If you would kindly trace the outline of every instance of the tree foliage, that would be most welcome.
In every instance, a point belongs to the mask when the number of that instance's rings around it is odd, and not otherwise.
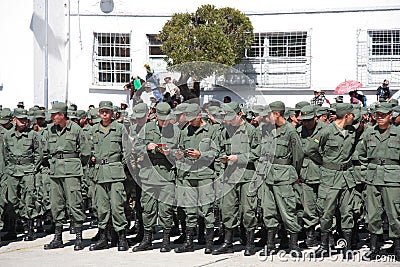
[[[250,47],[253,37],[253,27],[248,17],[236,9],[228,7],[218,9],[212,5],[203,5],[197,9],[195,13],[178,13],[173,15],[171,19],[167,21],[158,35],[158,37],[162,43],[161,49],[166,56],[168,66],[173,67],[189,62],[214,62],[229,66],[237,64],[244,55],[245,49]],[[200,71],[195,69],[197,78],[203,78],[212,74],[209,69]],[[183,69],[174,69],[177,71],[183,72]],[[186,73],[186,75],[193,76],[193,73]]]

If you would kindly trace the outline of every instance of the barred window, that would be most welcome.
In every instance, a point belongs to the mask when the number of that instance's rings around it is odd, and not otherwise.
[[[297,31],[293,32],[277,32],[255,33],[253,42],[250,49],[246,50],[246,56],[241,65],[243,72],[256,81],[256,84],[261,87],[281,87],[308,88],[311,82],[310,37],[310,33],[306,31]],[[243,62],[247,64],[251,64],[253,68],[245,67]]]
[[[94,33],[93,62],[93,83],[96,85],[120,85],[128,83],[130,81],[131,65],[131,55],[130,53],[131,33]]]
[[[382,31],[369,31],[369,35],[371,40],[371,55],[376,56],[400,56],[400,30],[386,30]]]

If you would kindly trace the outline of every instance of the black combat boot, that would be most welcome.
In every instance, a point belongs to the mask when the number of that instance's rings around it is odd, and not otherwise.
[[[264,225],[259,231],[255,233],[255,238],[259,237],[260,239],[259,241],[255,243],[255,246],[258,247],[264,247],[267,243],[267,230]]]
[[[295,258],[302,257],[302,251],[300,247],[298,245],[298,233],[290,233],[290,240],[289,245],[290,255]]]
[[[143,240],[141,241],[139,245],[135,246],[132,250],[133,252],[137,252],[141,251],[150,250],[152,249],[152,230],[149,231],[145,230]]]
[[[44,231],[44,225],[43,227],[44,221],[43,216],[39,216],[38,218],[37,216],[36,223],[36,227],[37,233],[43,233]]]
[[[276,250],[275,243],[276,229],[268,229],[267,232],[267,238],[265,249],[260,252],[260,256],[268,256],[276,253],[277,252]]]
[[[34,226],[34,220],[32,219],[27,219],[26,223],[27,229],[27,233],[24,238],[24,241],[32,241],[36,239],[35,235]]]
[[[129,248],[128,242],[127,242],[125,230],[120,230],[118,233],[118,251],[127,251]]]
[[[164,229],[163,232],[163,238],[161,248],[160,247],[160,252],[167,252],[171,251],[170,242],[171,229]]]
[[[186,238],[186,222],[185,220],[181,220],[182,234],[178,237],[180,238],[178,238],[173,241],[174,244],[183,244],[185,242]]]
[[[92,251],[98,250],[107,249],[109,248],[108,239],[107,240],[106,230],[104,229],[100,229],[99,227],[99,240],[97,241],[89,247],[89,250]]]
[[[394,253],[396,261],[400,261],[400,238],[395,238],[394,241]]]
[[[69,229],[70,234],[76,234],[75,227],[73,224],[73,222],[71,221]]]
[[[206,244],[205,233],[205,224],[204,219],[205,218],[201,217],[199,218],[198,219],[198,230],[197,243],[200,245],[204,245]]]
[[[76,251],[83,250],[84,248],[82,234],[82,226],[75,226],[76,239],[75,241],[74,250]]]
[[[48,244],[45,244],[44,247],[45,250],[60,248],[62,248],[64,247],[62,239],[62,226],[56,226],[55,229],[54,239]]]
[[[254,230],[249,230],[247,231],[246,232],[246,244],[244,254],[244,256],[250,256],[255,254],[254,234]]]
[[[232,253],[234,252],[233,245],[233,229],[230,229],[226,228],[225,230],[225,234],[224,243],[218,248],[212,251],[212,254],[215,255],[223,254],[228,253]]]
[[[330,233],[321,233],[321,244],[317,249],[315,252],[315,257],[319,258],[324,257],[328,257],[329,255],[330,246],[329,243]]]
[[[289,245],[288,232],[282,226],[278,231],[278,238],[280,238],[279,249],[283,250],[288,249],[289,249]]]
[[[362,256],[362,260],[364,261],[368,261],[375,260],[378,255],[379,255],[379,251],[380,249],[378,245],[378,235],[376,234],[370,234],[370,249],[366,254]]]
[[[182,246],[180,247],[175,248],[174,251],[177,253],[192,252],[194,251],[193,242],[193,238],[195,229],[193,228],[186,228],[186,238]]]
[[[133,245],[142,241],[143,240],[144,232],[144,228],[142,220],[138,217],[140,216],[136,216],[135,223],[136,235],[134,238],[128,239],[128,243],[129,245]]]
[[[205,239],[206,241],[206,245],[204,253],[207,254],[211,254],[212,252],[213,241],[214,233],[214,229],[212,228],[207,228],[206,231]]]
[[[352,230],[350,229],[343,229],[342,232],[343,238],[344,238],[346,242],[345,243],[342,251],[343,257],[343,259],[352,259],[353,257],[351,249],[352,239]]]
[[[305,243],[308,249],[309,248],[315,246],[317,243],[315,239],[315,228],[313,227],[308,228],[310,229],[306,229],[306,236]]]

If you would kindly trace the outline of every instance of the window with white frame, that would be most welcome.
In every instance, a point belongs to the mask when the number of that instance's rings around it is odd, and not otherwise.
[[[357,77],[360,82],[367,86],[379,86],[385,78],[390,81],[391,86],[398,86],[400,83],[400,29],[387,29],[385,30],[358,30],[357,55]]]
[[[244,67],[244,73],[250,76],[256,83],[260,87],[282,87],[305,88],[309,87],[311,82],[310,39],[310,33],[306,31],[295,31],[293,32],[277,32],[255,33],[253,42],[250,49],[246,50],[246,57],[242,62],[252,65]]]
[[[156,34],[146,34],[147,38],[147,52],[148,60],[150,64],[150,66],[159,72],[163,72],[166,70],[166,66],[167,66],[166,62],[164,61],[165,55],[161,50],[162,42],[158,39]]]
[[[93,62],[93,84],[103,86],[123,85],[130,82],[131,64],[131,53],[130,55],[131,47],[130,48],[131,40],[131,33],[94,33]]]

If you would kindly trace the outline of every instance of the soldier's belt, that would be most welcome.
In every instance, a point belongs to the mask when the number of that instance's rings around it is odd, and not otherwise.
[[[369,159],[369,163],[380,165],[399,165],[400,163],[400,161],[399,160],[395,160],[386,158],[372,158],[374,159]]]
[[[57,159],[64,159],[75,158],[79,158],[79,154],[75,152],[58,152],[55,154],[53,154],[53,158],[54,157]]]
[[[96,159],[96,164],[103,165],[109,164],[110,163],[121,162],[121,160],[111,159],[113,160],[109,159],[102,159],[98,161]]]
[[[346,163],[341,164],[337,164],[328,162],[323,162],[322,166],[326,168],[331,170],[344,171],[348,169],[353,166],[352,162],[351,161]]]
[[[358,160],[352,160],[352,165],[355,166],[361,166],[362,165],[360,161]]]
[[[291,165],[292,163],[291,159],[286,159],[274,158],[272,163],[274,164],[285,165]]]
[[[9,161],[13,164],[19,165],[24,164],[34,163],[34,160],[30,158],[20,158],[18,159],[12,159]]]

